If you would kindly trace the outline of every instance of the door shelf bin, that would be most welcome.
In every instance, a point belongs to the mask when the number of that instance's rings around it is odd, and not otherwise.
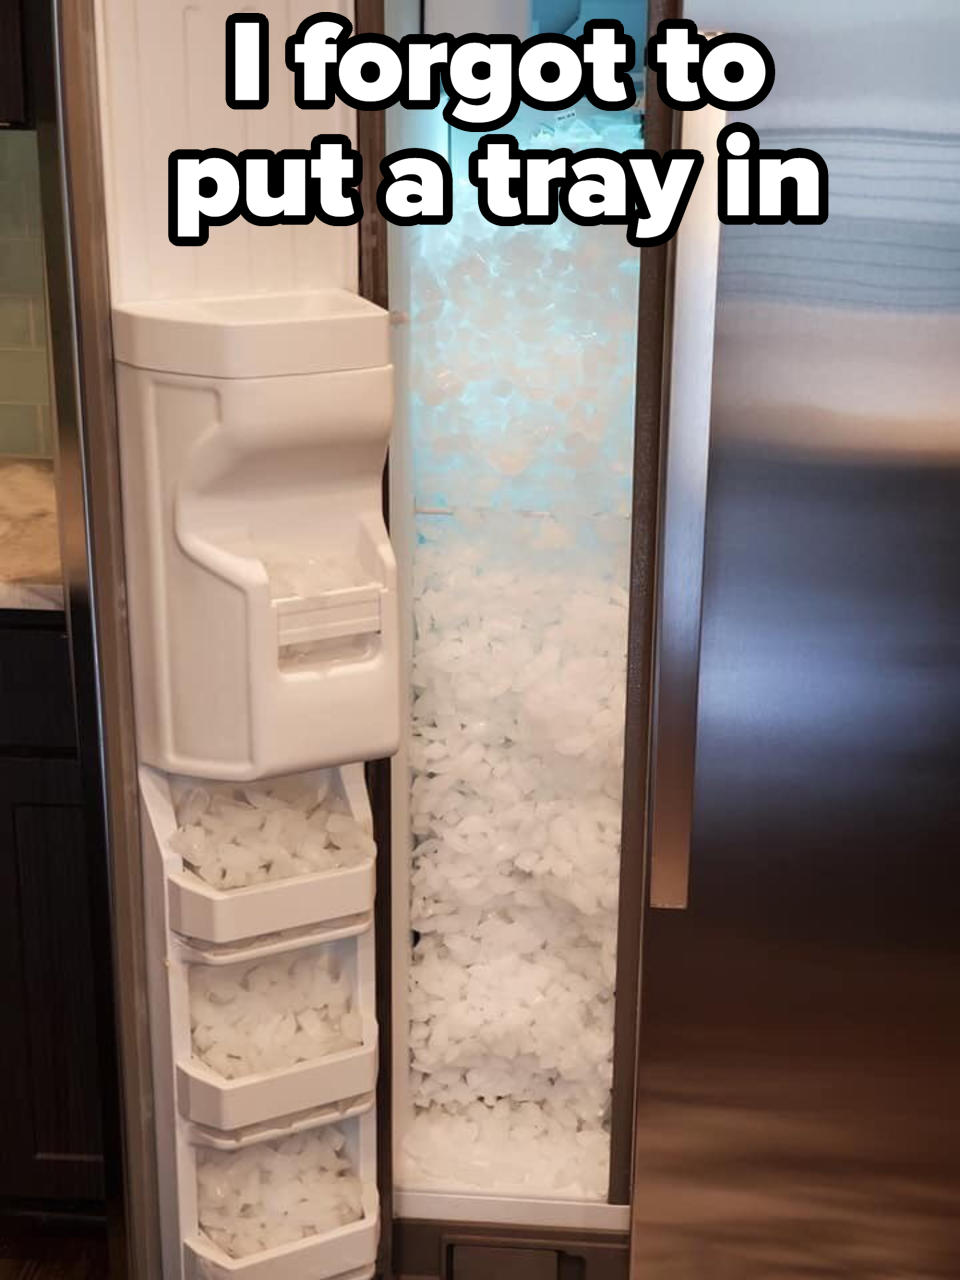
[[[278,1141],[297,1133],[328,1124],[342,1125],[345,1121],[364,1115],[375,1106],[375,1092],[352,1097],[332,1105],[310,1108],[304,1111],[281,1116],[274,1119],[229,1131],[198,1125],[189,1126],[185,1129],[192,1146],[205,1146],[220,1150],[236,1150],[263,1142]]]
[[[238,1259],[232,1258],[199,1231],[186,1236],[183,1243],[184,1277],[188,1280],[284,1280],[356,1280],[373,1274],[379,1240],[379,1202],[376,1180],[376,1146],[375,1111],[371,1110],[357,1119],[341,1123],[339,1127],[345,1135],[352,1164],[362,1184],[363,1218],[333,1231]],[[198,1211],[195,1204],[192,1209],[195,1223]]]
[[[375,1004],[375,960],[372,910],[304,924],[288,910],[251,910],[242,928],[219,928],[219,914],[234,910],[231,892],[218,894],[208,903],[221,938],[184,937],[171,929],[173,875],[189,883],[181,861],[168,846],[176,825],[169,778],[151,768],[140,766],[145,893],[148,927],[148,977],[157,1110],[164,1273],[171,1280],[241,1276],[262,1280],[364,1280],[373,1275],[378,1238],[375,1097],[378,1039]],[[353,1166],[363,1186],[364,1218],[336,1231],[244,1259],[232,1259],[198,1231],[197,1152],[206,1148],[230,1154],[284,1140],[335,1124],[346,1136]],[[318,1051],[322,1056],[274,1069],[279,1059],[269,1053],[272,1037],[258,1044],[259,1009],[252,1000],[240,1018],[220,1018],[215,1007],[194,1004],[198,1027],[207,1027],[203,1058],[195,1056],[191,1016],[191,975],[204,969],[202,991],[208,1002],[219,986],[209,976],[219,973],[229,977],[222,994],[231,1002],[247,991],[297,1020],[298,1031],[308,1029],[300,1015],[312,1008],[320,1019],[314,1035],[291,1047],[288,1059]],[[343,766],[337,780],[351,813],[367,831],[371,825],[362,766]],[[339,992],[329,990],[320,971],[285,965],[312,953],[330,955],[344,982]],[[344,1011],[358,1015],[345,1031],[361,1043],[323,1053],[331,1000],[334,1029]],[[248,900],[289,905],[290,899],[271,891],[289,884],[282,881],[240,892]],[[250,1074],[230,1077],[215,1070],[223,1053],[248,1059],[225,1066],[227,1071],[252,1069]],[[250,966],[270,966],[238,991],[238,982]],[[371,906],[372,890],[357,906]],[[302,879],[288,883],[302,893]]]
[[[245,1277],[249,1280],[374,1280],[376,1269],[374,1265],[366,1266],[344,1272],[337,1272],[333,1278],[326,1269],[311,1270],[304,1252],[298,1251],[295,1257],[277,1254],[264,1264],[270,1271],[254,1270],[232,1261],[227,1263],[207,1255],[203,1250],[188,1243],[185,1247],[185,1280],[223,1280],[228,1277]]]
[[[174,873],[168,880],[170,928],[183,935],[216,943],[237,941],[262,934],[303,927],[315,922],[344,919],[367,913],[372,908],[375,888],[375,865],[372,859],[365,866],[227,892],[196,885],[191,873]]]
[[[198,953],[186,948],[180,951],[184,962],[171,965],[170,981],[177,997],[172,1003],[174,1043],[178,1046],[176,1065],[178,1110],[186,1120],[222,1131],[231,1131],[349,1099],[376,1089],[378,1034],[375,1012],[375,954],[372,928],[368,925],[365,931],[324,941],[321,935],[306,945],[302,938],[268,940],[267,945],[222,953]],[[359,1015],[362,1039],[359,1045],[270,1071],[226,1077],[195,1055],[191,1027],[191,975],[201,969],[242,978],[249,969],[260,970],[265,961],[295,964],[298,960],[320,955],[334,960],[334,971],[347,977],[352,1011]]]
[[[225,1080],[203,1064],[194,1060],[177,1064],[177,1088],[180,1111],[186,1119],[220,1130],[233,1130],[252,1124],[258,1124],[276,1116],[326,1105],[375,1090],[377,1074],[377,1030],[370,1020],[364,1018],[364,1043],[359,1047],[279,1071],[232,1080]]]
[[[272,1250],[248,1259],[231,1259],[200,1237],[191,1238],[184,1243],[184,1280],[278,1280],[368,1280],[374,1276],[379,1234],[379,1211],[375,1189],[369,1189],[365,1196],[365,1217],[359,1222],[324,1236]]]
[[[217,944],[237,942],[269,934],[368,914],[373,906],[375,891],[375,862],[373,858],[356,867],[259,883],[245,888],[218,890],[184,867],[182,859],[168,845],[177,827],[169,780],[163,775],[144,767],[141,788],[147,818],[145,836],[155,847],[147,854],[161,858],[165,869],[170,929],[183,936]],[[372,832],[372,820],[362,765],[345,765],[338,770],[337,786],[355,820],[368,834]]]
[[[382,516],[381,482],[394,409],[388,313],[344,291],[330,290],[288,298],[189,299],[125,305],[114,312],[127,563],[138,568],[127,585],[140,759],[168,772],[208,778],[243,780],[389,755],[398,747],[400,730],[399,647],[396,564]]]

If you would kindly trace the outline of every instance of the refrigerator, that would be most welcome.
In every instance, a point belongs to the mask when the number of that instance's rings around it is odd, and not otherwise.
[[[957,14],[951,5],[689,3],[686,11],[703,26],[747,30],[766,42],[778,64],[775,91],[749,116],[768,146],[807,145],[830,165],[830,218],[822,228],[726,228],[721,236],[689,877],[681,910],[650,910],[645,927],[633,1225],[637,1274],[670,1277],[949,1276],[960,1263],[956,1012],[960,990],[955,912],[956,766],[960,690],[952,640],[957,614],[958,386],[956,352],[960,295],[960,104],[945,52],[957,42]]]
[[[85,342],[89,383],[107,392],[82,476],[96,544],[94,611],[125,681],[101,661],[111,859],[123,899],[113,903],[131,1246],[142,1274],[182,1277],[623,1280],[956,1276],[960,1259],[956,887],[959,684],[956,668],[960,115],[951,62],[960,20],[949,0],[787,4],[768,0],[690,0],[683,11],[705,32],[743,30],[766,41],[778,68],[772,95],[746,117],[767,145],[819,150],[830,168],[830,219],[821,227],[720,227],[709,161],[674,244],[634,251],[618,227],[497,228],[479,218],[466,172],[473,141],[430,112],[357,117],[336,105],[324,126],[355,136],[370,175],[386,150],[423,145],[448,158],[456,213],[442,228],[220,228],[203,249],[172,249],[157,196],[169,148],[247,135],[210,87],[200,51],[221,47],[219,7],[102,1],[88,15],[97,39],[110,263],[78,253],[79,296],[112,305],[112,349]],[[520,145],[714,150],[722,112],[671,113],[639,68],[631,112],[518,113]],[[238,870],[189,833],[227,808],[297,812],[344,836],[278,874],[268,857]],[[618,16],[639,46],[678,3],[472,4],[468,25],[486,32],[578,34],[590,18]],[[362,32],[465,32],[464,5],[349,4]],[[300,1058],[283,1047],[303,982],[323,987],[341,1032]],[[303,1157],[349,1178],[333,1219],[290,1208]],[[256,121],[263,145],[295,142],[320,127],[273,103]],[[91,36],[66,19],[66,54],[90,76]],[[210,1008],[251,996],[252,1038]],[[80,212],[96,220],[99,153],[93,146]],[[88,79],[67,77],[89,118],[98,112]],[[269,818],[281,846],[302,818]],[[277,27],[306,6],[269,1]]]

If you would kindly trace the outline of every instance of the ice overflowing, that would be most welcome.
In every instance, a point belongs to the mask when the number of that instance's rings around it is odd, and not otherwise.
[[[551,227],[503,229],[482,221],[467,187],[458,191],[452,223],[417,233],[412,272],[411,421],[418,520],[414,564],[411,923],[414,935],[409,994],[412,1117],[402,1144],[399,1176],[406,1187],[602,1199],[607,1193],[625,690],[638,256],[615,228],[578,228],[561,219]],[[539,146],[638,145],[637,121],[575,117],[519,121]]]
[[[199,1148],[197,1166],[199,1224],[202,1232],[229,1257],[243,1258],[340,1228],[363,1217],[361,1182],[351,1166],[343,1133],[334,1126],[280,1141],[230,1152]]]
[[[359,1045],[363,1035],[362,1021],[354,1001],[351,982],[333,946],[327,946],[229,966],[193,965],[190,970],[190,1007],[192,1054],[225,1078],[235,1078],[287,1068]]]
[[[418,936],[411,969],[410,1038],[415,1119],[405,1143],[408,1179],[421,1186],[463,1186],[560,1195],[603,1196],[607,1175],[618,883],[627,598],[624,588],[552,569],[533,573],[491,567],[496,553],[475,531],[468,545],[444,535],[418,546],[412,808],[415,846],[410,920]]]
[[[267,881],[360,865],[375,856],[376,848],[371,835],[355,820],[336,783],[336,771],[328,770],[309,775],[275,779],[254,784],[228,784],[177,779],[173,783],[173,798],[179,828],[169,843],[191,871],[216,888],[228,890]]]
[[[505,1098],[491,1106],[476,1101],[461,1109],[418,1111],[405,1145],[405,1184],[424,1190],[579,1200],[598,1200],[606,1197],[609,1163],[609,1136],[601,1126],[581,1127],[574,1118],[565,1120],[562,1107],[551,1112],[540,1103],[518,1103]]]

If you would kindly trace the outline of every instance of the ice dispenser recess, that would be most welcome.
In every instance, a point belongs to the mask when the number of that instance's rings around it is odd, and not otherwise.
[[[243,780],[392,754],[399,742],[398,632],[395,561],[382,517],[381,478],[392,419],[393,383],[387,312],[344,290],[311,293],[125,304],[114,310],[129,601],[140,759],[167,771],[215,779]]]

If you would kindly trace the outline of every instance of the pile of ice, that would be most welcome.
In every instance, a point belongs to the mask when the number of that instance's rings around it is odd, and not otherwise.
[[[517,1103],[505,1098],[491,1106],[477,1102],[451,1112],[432,1109],[418,1112],[404,1146],[404,1184],[425,1190],[465,1192],[579,1200],[605,1199],[609,1175],[609,1137],[601,1127],[581,1127],[572,1116],[565,1120],[563,1111],[550,1115],[537,1103]]]
[[[191,871],[217,889],[232,889],[267,881],[360,865],[375,856],[376,846],[370,834],[355,820],[337,784],[334,770],[249,784],[199,782],[187,779],[173,779],[172,790],[178,829],[169,843]]]
[[[292,557],[287,548],[259,548],[267,572],[272,598],[319,596],[325,592],[355,587],[363,581],[363,575],[358,566],[340,556],[321,556],[306,554],[300,557]]]
[[[224,966],[191,965],[189,985],[192,1051],[195,1056],[226,1079],[285,1069],[357,1046],[362,1042],[362,1019],[354,1003],[351,980],[341,966],[335,949],[329,945],[248,963]]]
[[[481,218],[454,138],[455,209],[449,225],[416,231],[411,302],[411,424],[418,523],[414,563],[415,630],[413,684],[411,925],[415,932],[409,992],[412,1121],[403,1141],[401,1179],[408,1187],[603,1198],[607,1190],[624,716],[639,253],[628,246],[619,227],[580,228],[560,218],[552,226],[499,228]],[[540,146],[642,146],[636,117],[598,114],[587,105],[559,116],[526,112],[515,123],[520,141]]]
[[[415,496],[420,508],[466,508],[477,505],[505,511],[574,512],[591,517],[628,512],[630,506],[640,252],[627,244],[621,226],[579,227],[559,217],[553,225],[505,228],[486,222],[477,208],[476,193],[463,173],[457,182],[451,223],[417,230],[412,271],[411,344],[412,419]],[[604,145],[608,121],[595,114],[593,139],[554,134],[545,146]]]
[[[345,1151],[345,1136],[335,1126],[275,1142],[230,1152],[198,1148],[197,1170],[199,1223],[202,1232],[228,1256],[242,1258],[338,1229],[363,1217],[361,1184]]]
[[[457,535],[455,521],[422,530],[415,563],[415,612],[412,817],[415,844],[411,881],[411,924],[416,933],[409,995],[413,1122],[404,1142],[405,1185],[600,1198],[606,1195],[612,1062],[628,595],[619,583],[591,577],[571,559],[571,568],[510,567],[503,546],[475,522],[468,540]]]
[[[342,551],[317,554],[314,548],[299,547],[290,543],[266,539],[248,530],[223,538],[223,545],[233,554],[262,562],[267,575],[271,599],[314,596],[360,585],[369,580],[353,551]]]

